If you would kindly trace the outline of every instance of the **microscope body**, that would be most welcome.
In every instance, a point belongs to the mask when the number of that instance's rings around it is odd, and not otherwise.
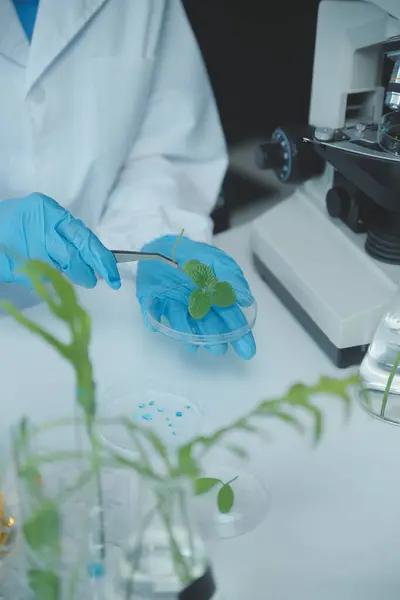
[[[309,119],[309,125],[295,129],[277,128],[270,141],[258,150],[257,163],[262,168],[273,168],[279,180],[299,184],[294,193],[254,221],[251,239],[254,261],[261,275],[337,366],[347,367],[361,362],[384,310],[400,280],[400,156],[386,151],[378,141],[378,135],[386,135],[380,125],[384,113],[400,109],[400,51],[400,0],[377,0],[374,4],[358,0],[323,0],[319,7]]]

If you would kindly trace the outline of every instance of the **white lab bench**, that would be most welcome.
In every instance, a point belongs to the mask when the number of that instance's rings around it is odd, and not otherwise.
[[[317,449],[313,449],[308,438],[272,421],[269,429],[273,438],[268,445],[253,438],[246,443],[251,455],[250,467],[271,491],[271,505],[267,517],[255,530],[239,538],[211,543],[210,548],[218,577],[228,600],[382,600],[398,600],[400,585],[400,486],[399,482],[400,429],[372,420],[356,405],[350,423],[344,425],[342,408],[336,399],[320,399],[326,415],[325,436]],[[245,226],[220,235],[215,243],[235,257],[243,268],[260,306],[255,332],[258,348],[256,359],[245,363],[232,354],[219,358],[203,353],[193,356],[174,342],[144,329],[135,296],[134,283],[127,281],[120,292],[113,292],[101,283],[94,291],[82,291],[81,298],[94,320],[92,353],[99,390],[119,382],[129,385],[148,377],[173,386],[189,389],[193,399],[201,401],[204,412],[204,427],[209,430],[246,411],[261,399],[281,392],[295,381],[314,382],[320,375],[338,373],[257,275],[251,265],[249,249],[249,228]],[[56,417],[73,402],[73,377],[70,369],[51,349],[19,327],[7,316],[0,314],[0,361],[1,393],[0,445],[5,446],[9,426],[25,411],[38,419]],[[45,306],[39,304],[26,309],[27,316],[53,327]],[[12,288],[1,288],[9,295],[14,293]],[[19,303],[27,299],[18,295]]]

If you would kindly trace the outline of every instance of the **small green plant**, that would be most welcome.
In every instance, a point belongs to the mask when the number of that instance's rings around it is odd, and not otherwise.
[[[183,265],[183,270],[191,279],[198,288],[191,292],[189,300],[189,312],[193,319],[202,319],[211,309],[214,306],[225,308],[234,305],[236,301],[236,294],[231,284],[225,281],[219,281],[210,267],[194,259],[187,262]]]
[[[234,491],[231,484],[238,479],[238,475],[227,482],[223,482],[221,479],[206,477],[198,478],[195,482],[195,495],[201,495],[207,493],[217,486],[220,486],[217,497],[218,510],[223,514],[226,514],[230,512],[234,504]]]
[[[182,271],[189,276],[196,288],[191,293],[189,299],[189,314],[196,320],[201,319],[206,316],[213,306],[224,308],[230,307],[236,303],[236,294],[232,285],[228,282],[219,280],[210,266],[202,263],[195,259],[191,259],[183,264]],[[176,263],[175,256],[177,247],[183,235],[184,230],[182,230],[176,241],[172,251],[172,258]]]

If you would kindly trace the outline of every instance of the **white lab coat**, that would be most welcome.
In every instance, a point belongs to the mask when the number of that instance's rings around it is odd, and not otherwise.
[[[226,148],[215,103],[201,55],[180,0],[41,0],[33,40],[29,47],[11,0],[0,0],[0,201],[37,191],[51,196],[94,230],[109,248],[138,249],[146,242],[166,233],[178,233],[182,227],[192,239],[208,241],[211,236],[210,212],[216,200],[227,165]]]

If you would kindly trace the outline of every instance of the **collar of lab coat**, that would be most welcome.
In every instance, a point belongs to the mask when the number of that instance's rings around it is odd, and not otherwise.
[[[12,0],[0,0],[0,53],[21,66],[26,66],[29,54],[29,45],[25,34],[19,20],[14,6]]]
[[[12,0],[0,0],[0,51],[16,62],[27,65],[26,90],[27,94],[38,80],[88,23],[108,0],[40,0],[32,42],[30,48],[16,14]]]
[[[66,48],[108,0],[40,0],[34,34],[29,57],[27,77],[27,93],[55,60]]]

